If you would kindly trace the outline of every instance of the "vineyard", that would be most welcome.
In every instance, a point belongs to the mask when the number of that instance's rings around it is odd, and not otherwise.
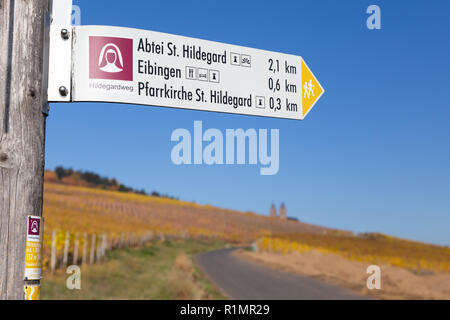
[[[384,264],[408,269],[415,272],[425,270],[439,272],[450,272],[450,248],[424,244],[416,242],[400,239],[379,234],[368,234],[357,236],[347,236],[303,234],[293,234],[289,235],[281,235],[274,237],[264,237],[258,240],[255,244],[259,250],[276,253],[285,254],[292,252],[304,253],[311,250],[315,250],[327,254],[336,254],[350,260],[379,265]]]
[[[334,230],[293,221],[285,221],[247,212],[241,212],[167,198],[92,188],[86,186],[67,183],[59,183],[54,172],[47,171],[45,176],[43,213],[45,221],[44,236],[44,268],[53,269],[65,265],[69,262],[82,260],[84,250],[86,255],[84,261],[89,262],[92,256],[101,258],[105,249],[136,245],[144,241],[167,238],[207,238],[236,243],[247,243],[261,237],[273,234],[308,233],[322,234],[338,232]]]
[[[96,260],[97,255],[100,261],[106,250],[128,246],[135,246],[151,240],[168,238],[177,239],[212,239],[230,243],[243,244],[252,242],[258,239],[257,243],[260,249],[277,253],[300,252],[311,250],[336,254],[351,260],[376,264],[386,264],[405,268],[412,270],[450,271],[450,248],[431,245],[395,238],[379,234],[354,235],[348,232],[321,227],[294,221],[267,217],[250,212],[240,212],[168,198],[151,196],[113,190],[104,190],[65,182],[59,183],[54,172],[47,171],[45,179],[44,208],[44,268],[62,266],[73,260],[77,262],[83,260],[83,250],[85,263]]]

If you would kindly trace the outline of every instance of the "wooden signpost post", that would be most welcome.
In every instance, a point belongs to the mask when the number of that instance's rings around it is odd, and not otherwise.
[[[27,223],[29,216],[42,217],[45,131],[45,121],[49,111],[48,102],[72,102],[95,101],[181,108],[287,119],[304,119],[324,92],[323,88],[300,56],[262,50],[144,30],[116,27],[71,25],[72,0],[0,0],[0,231],[0,299],[23,299],[26,288],[27,298],[37,297],[40,281],[37,276],[25,278],[25,264],[26,250],[32,251],[27,244]],[[82,256],[83,263],[87,263],[85,235]],[[34,271],[28,274],[40,275]]]
[[[48,0],[1,0],[0,5],[0,200],[0,299],[25,299],[24,286],[31,287],[29,293],[34,293],[35,285],[39,285],[39,280],[24,280],[27,234],[27,216],[42,216],[45,131],[47,103],[46,66],[45,44],[47,35],[49,7]]]

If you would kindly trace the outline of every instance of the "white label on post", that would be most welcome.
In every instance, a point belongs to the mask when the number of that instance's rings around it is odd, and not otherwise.
[[[42,218],[39,216],[27,216],[27,231],[26,246],[25,267],[25,271],[24,278],[28,280],[38,280],[42,278],[42,239],[43,235],[42,230]]]

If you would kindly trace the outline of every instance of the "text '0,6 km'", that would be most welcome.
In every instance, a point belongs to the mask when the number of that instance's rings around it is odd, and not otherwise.
[[[279,53],[150,31],[118,27],[92,26],[79,26],[73,28],[74,38],[72,52],[72,101],[87,101],[110,102],[139,104],[271,117],[293,119],[303,119],[324,92],[323,88],[300,56]]]

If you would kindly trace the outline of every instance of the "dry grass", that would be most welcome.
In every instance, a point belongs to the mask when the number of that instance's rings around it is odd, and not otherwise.
[[[54,275],[46,274],[42,283],[41,298],[48,300],[85,299],[89,300],[120,299],[168,300],[181,299],[198,299],[204,297],[208,299],[226,299],[202,273],[196,269],[192,262],[193,257],[198,253],[222,248],[224,244],[197,240],[186,240],[184,241],[174,241],[154,242],[150,245],[144,247],[110,251],[106,261],[101,264],[83,266],[81,270],[81,290],[67,290],[66,285],[66,280],[68,276],[63,270],[58,270]]]
[[[366,286],[366,282],[369,275],[366,273],[367,267],[371,264],[349,260],[339,255],[328,253],[323,253],[316,250],[309,250],[302,253],[292,252],[285,254],[280,254],[264,252],[252,252],[242,251],[238,253],[241,256],[261,262],[275,268],[321,279],[337,285],[349,288],[361,294],[368,295],[374,298],[389,299],[450,299],[450,273],[445,273],[425,274],[419,275],[403,268],[385,265],[381,265],[381,290],[368,290]]]
[[[200,284],[196,281],[195,276],[195,271],[191,259],[184,253],[180,253],[176,258],[171,272],[170,279],[170,289],[173,293],[174,297],[178,300],[186,300],[190,299],[199,300],[208,298],[206,292]]]
[[[415,272],[431,271],[436,272],[450,272],[450,248],[427,244],[395,238],[379,234],[371,234],[360,236],[348,236],[301,234],[295,234],[291,235],[280,235],[275,238],[267,237],[263,238],[258,242],[259,246],[262,250],[279,253],[297,252],[302,253],[312,249],[324,253],[330,253],[338,255],[349,260],[379,265],[384,264],[398,267],[402,267]]]

